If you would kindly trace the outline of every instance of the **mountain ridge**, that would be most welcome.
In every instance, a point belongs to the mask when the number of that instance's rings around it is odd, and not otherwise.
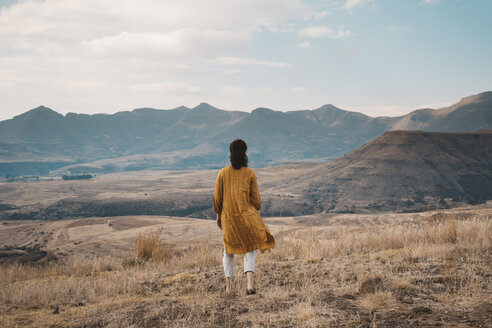
[[[361,113],[344,110],[329,104],[316,109],[283,112],[260,107],[250,113],[222,110],[204,102],[192,108],[182,106],[172,109],[137,108],[131,111],[123,111],[112,114],[83,114],[69,113],[62,115],[44,106],[38,107],[0,123],[0,176],[32,174],[27,167],[20,172],[11,172],[1,165],[7,162],[31,162],[34,167],[37,163],[58,161],[78,163],[62,169],[63,165],[54,174],[83,172],[104,173],[109,166],[111,171],[124,171],[130,169],[190,169],[217,168],[227,163],[228,142],[236,138],[243,138],[248,142],[250,161],[253,166],[260,167],[295,161],[321,161],[334,159],[353,150],[389,130],[414,130],[456,132],[492,129],[492,91],[463,98],[454,105],[439,109],[419,109],[402,116],[390,117],[371,117]]]
[[[419,108],[402,115],[394,116],[370,116],[360,112],[342,109],[331,104],[326,104],[314,109],[306,109],[287,111],[275,110],[265,107],[258,107],[253,109],[250,113],[259,109],[266,109],[271,111],[284,113],[295,112],[305,112],[307,111],[312,112],[330,108],[336,110],[345,112],[358,113],[370,118],[397,118],[402,117],[424,110],[429,110],[439,112],[446,110],[454,109],[458,106],[467,105],[478,100],[488,99],[492,99],[492,91],[485,91],[480,93],[462,98],[457,102],[449,106],[435,109],[431,108]],[[15,116],[9,119],[2,120],[0,123],[13,119],[31,112],[47,110],[62,116],[66,116],[70,114],[94,116],[92,115],[104,115],[109,116],[121,113],[130,113],[136,111],[146,110],[159,111],[190,110],[206,107],[217,110],[232,112],[236,112],[249,113],[246,111],[220,109],[206,102],[202,102],[192,108],[182,105],[175,108],[165,109],[160,109],[149,107],[134,108],[133,110],[120,111],[113,113],[98,113],[92,114],[68,112],[64,115],[56,111],[49,107],[42,105]]]

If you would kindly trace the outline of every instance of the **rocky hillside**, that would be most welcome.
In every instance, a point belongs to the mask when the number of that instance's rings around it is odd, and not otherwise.
[[[318,211],[328,211],[343,212],[381,210],[413,210],[424,209],[429,206],[435,207],[436,200],[440,199],[441,206],[458,202],[479,203],[492,199],[492,131],[468,133],[431,133],[419,131],[390,131],[352,152],[336,160],[304,171],[302,176],[294,177],[295,181],[285,181],[294,189],[303,189],[303,196],[316,206]]]

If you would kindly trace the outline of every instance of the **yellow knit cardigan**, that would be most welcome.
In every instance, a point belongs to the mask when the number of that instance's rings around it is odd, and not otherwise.
[[[245,167],[236,170],[231,166],[227,166],[219,171],[216,182],[213,200],[214,211],[221,214],[222,231],[226,254],[243,254],[259,248],[262,254],[265,250],[271,250],[275,245],[275,241],[268,228],[259,214],[259,210],[261,210],[261,202],[255,173],[252,169]]]

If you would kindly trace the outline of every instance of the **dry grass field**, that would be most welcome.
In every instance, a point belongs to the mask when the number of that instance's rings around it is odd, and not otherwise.
[[[257,255],[256,283],[258,295],[244,295],[245,281],[241,274],[242,262],[238,256],[233,292],[226,295],[223,281],[221,236],[213,221],[166,217],[146,217],[96,218],[55,221],[8,222],[0,227],[0,237],[3,253],[14,245],[32,247],[36,238],[49,255],[37,262],[22,264],[5,260],[0,267],[0,326],[5,327],[343,327],[487,327],[492,325],[492,209],[482,206],[443,212],[428,212],[409,214],[354,215],[350,214],[266,219],[278,243],[273,252]]]

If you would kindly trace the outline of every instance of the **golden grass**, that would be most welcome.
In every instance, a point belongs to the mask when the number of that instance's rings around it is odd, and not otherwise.
[[[298,304],[297,307],[296,311],[297,313],[296,318],[300,320],[305,320],[309,319],[315,315],[315,311],[313,307],[308,303],[301,303],[303,304]]]
[[[259,295],[253,297],[244,295],[245,281],[240,273],[233,281],[233,293],[227,295],[223,288],[222,247],[207,243],[199,243],[180,250],[162,242],[159,232],[140,234],[135,242],[135,256],[124,258],[75,255],[61,262],[40,266],[12,264],[0,267],[0,326],[111,326],[118,327],[163,326],[187,327],[192,326],[370,326],[410,316],[432,315],[449,320],[451,314],[460,313],[464,316],[486,304],[492,304],[492,276],[491,261],[492,221],[490,216],[460,216],[443,214],[436,220],[413,223],[341,230],[331,240],[320,240],[313,229],[308,230],[304,238],[295,238],[291,235],[283,234],[272,253],[258,254],[256,276]],[[474,325],[491,323],[483,318]],[[418,306],[429,310],[429,314],[422,314]],[[242,263],[239,257],[236,262],[240,268]]]
[[[153,232],[140,233],[135,241],[135,254],[137,259],[150,260],[150,259],[156,262],[164,262],[168,261],[171,257],[173,249],[172,250],[172,245],[165,243],[161,240],[160,241],[161,229]]]

